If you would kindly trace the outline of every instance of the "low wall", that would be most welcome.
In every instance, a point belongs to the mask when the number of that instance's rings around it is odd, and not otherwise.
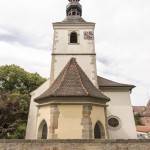
[[[0,150],[150,150],[150,140],[0,140]]]

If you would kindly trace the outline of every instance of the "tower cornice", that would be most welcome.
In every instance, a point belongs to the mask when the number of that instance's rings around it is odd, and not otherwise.
[[[57,27],[55,26],[59,27],[63,27],[66,28],[71,27],[72,28],[73,27],[78,28],[83,27],[84,28],[89,26],[93,26],[95,29],[95,23],[90,22],[80,23],[71,23],[59,22],[55,22],[54,24],[53,22],[53,27]]]

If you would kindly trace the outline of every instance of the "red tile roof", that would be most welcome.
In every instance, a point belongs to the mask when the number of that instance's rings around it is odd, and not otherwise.
[[[139,113],[140,114],[144,112],[145,110],[146,112],[146,107],[144,106],[133,106],[133,110],[135,113]]]
[[[45,92],[35,99],[35,101],[37,101],[45,98],[54,97],[64,97],[62,96],[73,97],[75,96],[80,97],[78,96],[85,97],[93,97],[105,100],[106,102],[110,100],[110,99],[99,91],[93,84],[81,68],[77,63],[75,59],[76,58],[72,58],[67,64],[53,83]]]
[[[150,132],[150,126],[137,126],[136,129],[138,132]]]
[[[147,108],[146,111],[145,111],[141,114],[146,117],[150,117],[150,108]]]
[[[140,120],[142,124],[142,125],[149,126],[150,126],[150,117],[141,117]]]

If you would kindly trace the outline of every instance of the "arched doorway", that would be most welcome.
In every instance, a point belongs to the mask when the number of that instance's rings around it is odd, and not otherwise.
[[[40,123],[38,131],[38,139],[47,139],[47,135],[48,131],[47,125],[45,120],[44,120]]]
[[[103,126],[101,122],[99,121],[97,121],[94,128],[94,138],[97,139],[105,139],[105,131]]]

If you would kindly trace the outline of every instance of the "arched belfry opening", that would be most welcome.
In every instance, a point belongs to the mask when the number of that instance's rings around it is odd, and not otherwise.
[[[77,33],[76,32],[72,32],[70,35],[70,43],[77,43]]]
[[[99,121],[97,121],[94,128],[94,138],[97,139],[105,139],[105,131],[103,126],[101,122]]]
[[[46,121],[44,119],[40,124],[38,130],[38,139],[47,139],[48,130]]]

